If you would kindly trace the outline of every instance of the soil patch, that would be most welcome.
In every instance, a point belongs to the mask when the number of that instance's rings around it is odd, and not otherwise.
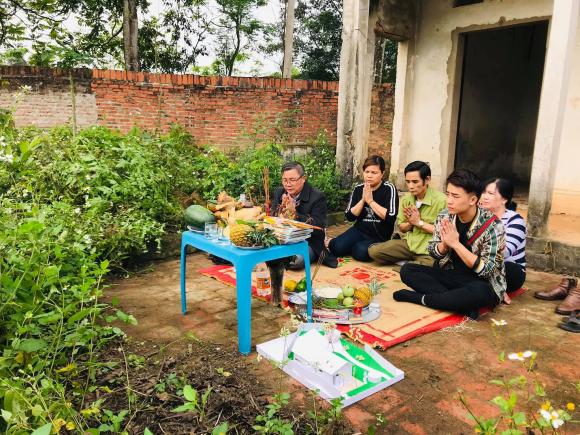
[[[266,414],[276,392],[272,388],[272,380],[262,379],[269,374],[255,358],[241,358],[234,344],[220,344],[199,340],[191,335],[165,345],[147,341],[137,342],[133,341],[115,343],[100,354],[93,392],[85,397],[83,405],[79,401],[75,406],[91,409],[96,402],[100,409],[110,411],[115,416],[127,412],[120,426],[130,434],[143,434],[146,428],[155,434],[189,434],[226,433],[214,429],[227,422],[228,433],[235,434],[257,433],[253,428],[257,416]],[[343,417],[330,422],[326,417],[315,419],[309,412],[315,408],[307,408],[295,398],[289,405],[282,407],[276,417],[290,424],[296,434],[316,433],[316,428],[323,430],[317,433],[339,434],[354,433]],[[175,411],[186,402],[183,391],[187,384],[195,390],[200,403],[203,395],[207,394],[206,405],[201,404],[195,411]],[[330,406],[324,400],[316,399],[314,405],[320,415],[329,415]],[[103,414],[98,418],[103,422]]]

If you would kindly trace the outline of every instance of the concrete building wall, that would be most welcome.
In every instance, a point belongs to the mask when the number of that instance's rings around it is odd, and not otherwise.
[[[420,0],[415,40],[400,44],[399,53],[408,60],[404,77],[398,75],[397,79],[406,81],[406,89],[397,83],[396,90],[405,94],[396,96],[395,120],[393,137],[394,163],[400,173],[406,162],[419,159],[430,162],[435,183],[441,186],[446,176],[453,166],[455,147],[455,135],[459,90],[459,78],[461,51],[459,34],[464,31],[481,30],[520,23],[548,19],[552,12],[552,0],[518,0],[488,1],[478,4],[453,8],[453,0]],[[404,112],[398,113],[400,99]],[[396,121],[400,116],[401,122]]]
[[[580,215],[580,23],[577,30],[576,41],[572,63],[571,78],[568,91],[567,102],[559,153],[552,206],[552,213],[563,213]]]

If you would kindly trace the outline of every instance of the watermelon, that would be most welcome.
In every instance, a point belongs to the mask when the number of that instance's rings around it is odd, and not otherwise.
[[[184,216],[186,224],[202,230],[204,229],[205,223],[215,223],[216,219],[212,212],[206,208],[202,206],[198,205],[190,205],[185,211]]]

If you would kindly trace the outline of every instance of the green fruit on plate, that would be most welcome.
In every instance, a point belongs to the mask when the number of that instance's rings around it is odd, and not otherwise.
[[[343,288],[342,292],[345,297],[349,297],[351,298],[353,297],[356,290],[353,286],[349,285],[347,285]]]
[[[307,287],[306,282],[306,278],[302,278],[296,285],[295,290],[295,292],[302,292],[306,291]]]
[[[351,297],[345,297],[342,303],[343,303],[344,306],[348,307],[352,307],[354,304],[354,299]]]

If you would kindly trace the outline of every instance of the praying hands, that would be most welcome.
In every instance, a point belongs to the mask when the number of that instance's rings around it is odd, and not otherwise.
[[[441,222],[440,227],[441,242],[448,248],[456,250],[460,243],[459,238],[459,234],[454,223],[447,219],[443,219]]]

